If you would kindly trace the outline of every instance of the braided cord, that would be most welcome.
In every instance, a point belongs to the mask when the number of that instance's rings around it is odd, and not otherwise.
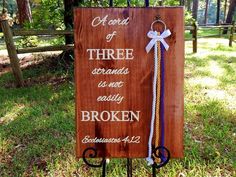
[[[157,41],[158,51],[157,49],[158,59],[158,63],[157,68],[158,66],[157,81],[157,95],[156,99],[157,97],[156,104],[156,116],[155,123],[156,121],[155,128],[155,146],[156,148],[159,144],[159,138],[160,126],[159,128],[160,124],[160,100],[161,84],[161,65],[160,67],[161,63],[161,50],[160,45],[161,47],[160,41]],[[159,32],[158,35],[160,34]]]
[[[161,86],[161,59],[162,61],[161,54],[161,45],[160,41],[157,41],[157,45],[158,49],[157,51],[158,57],[158,63],[157,68],[158,66],[157,81],[157,94],[156,107],[156,111],[155,128],[155,147],[158,147],[160,143],[160,102]],[[155,162],[158,163],[160,162],[160,158],[158,158],[154,156],[155,158]],[[160,35],[159,31],[158,34],[159,35]],[[158,149],[157,152],[155,153],[158,153]]]
[[[160,105],[161,87],[161,42],[159,41],[157,41],[154,47],[154,68],[153,87],[153,94],[152,111],[152,115],[150,132],[148,148],[148,155],[147,162],[148,160],[149,164],[153,164],[154,162],[152,158],[151,159],[152,151],[152,144],[154,132],[155,129],[155,146],[157,147],[159,144],[160,123]],[[159,157],[158,159],[155,159],[155,161],[160,161]],[[159,35],[160,35],[159,31],[158,34]]]
[[[157,72],[158,66],[158,58],[157,51],[158,53],[157,46],[157,42],[154,46],[154,70],[153,83],[153,87],[152,94],[153,92],[152,109],[152,114],[150,127],[150,131],[148,143],[148,157],[146,159],[148,163],[148,165],[152,165],[154,162],[152,158],[152,142],[154,133],[155,119],[156,105],[157,83],[157,76],[158,70]]]
[[[162,57],[161,64],[161,87],[160,104],[160,118],[161,130],[160,135],[161,133],[160,144],[162,146],[164,146],[165,142],[165,118],[164,120],[165,114],[164,103],[165,87],[165,66],[164,55],[164,51],[165,49],[163,45],[161,45],[161,59]],[[166,160],[164,159],[166,158],[164,153],[162,153],[163,155],[162,160]]]

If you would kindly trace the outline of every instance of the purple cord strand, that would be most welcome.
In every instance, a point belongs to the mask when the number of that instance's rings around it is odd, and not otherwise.
[[[160,103],[160,116],[161,132],[161,136],[160,145],[163,146],[164,146],[164,137],[165,129],[164,125],[165,127],[164,116],[164,95],[165,81],[164,83],[165,79],[165,66],[164,53],[165,49],[163,45],[161,43],[161,86]],[[162,154],[164,155],[163,152]]]

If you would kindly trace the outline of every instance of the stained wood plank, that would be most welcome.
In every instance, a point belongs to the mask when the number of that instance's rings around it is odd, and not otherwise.
[[[165,145],[171,152],[171,157],[183,157],[183,122],[184,114],[183,89],[184,67],[184,32],[183,7],[158,7],[156,8],[108,8],[104,9],[98,8],[76,8],[75,11],[75,71],[76,93],[76,130],[77,138],[76,153],[77,157],[81,157],[84,149],[91,146],[98,148],[98,156],[115,157],[127,157],[131,158],[146,157],[151,115],[152,93],[153,61],[153,51],[147,54],[144,48],[150,40],[146,36],[151,24],[158,14],[173,34],[165,40],[169,44],[170,48],[165,54],[165,64],[166,68],[165,85]],[[105,122],[97,121],[90,121],[86,122],[82,121],[82,116],[81,111],[96,111],[100,112],[105,111],[140,111],[139,121],[125,122],[121,122],[109,121]],[[89,60],[88,52],[86,50],[91,48],[96,49],[133,49],[134,60],[112,60],[108,61],[94,60]],[[140,143],[125,143],[82,143],[82,141],[87,134],[91,137],[119,138],[129,136],[140,136]],[[106,26],[100,25],[96,27],[91,27],[91,22],[96,16],[104,17],[108,14],[108,19],[124,19],[129,17],[129,24],[126,26]],[[114,69],[123,67],[129,69],[129,75],[94,75],[90,73],[96,68]],[[119,104],[112,102],[97,102],[96,98],[101,95],[118,94],[124,96],[124,100]],[[105,81],[109,82],[120,81],[124,81],[124,86],[120,88],[98,88],[97,86],[100,81]],[[111,42],[106,42],[105,36],[114,31],[118,32]],[[159,30],[159,26],[153,26]]]

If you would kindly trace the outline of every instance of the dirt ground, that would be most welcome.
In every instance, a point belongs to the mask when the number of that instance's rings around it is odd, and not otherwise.
[[[45,52],[42,54],[37,53],[33,54],[32,53],[26,54],[19,54],[18,57],[20,62],[20,66],[23,70],[24,69],[30,66],[38,64],[44,60],[45,58],[50,57],[54,57],[60,54],[62,52]],[[7,50],[0,50],[0,76],[6,73],[11,71],[10,60],[8,56]]]

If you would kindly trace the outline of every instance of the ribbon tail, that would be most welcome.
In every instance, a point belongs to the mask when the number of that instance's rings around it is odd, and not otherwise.
[[[152,48],[155,44],[156,40],[154,39],[152,39],[148,44],[145,49],[146,49],[146,52],[149,53]]]
[[[169,46],[164,39],[161,39],[161,42],[166,50],[170,49],[169,48]]]
[[[164,38],[165,38],[171,35],[171,33],[169,29],[167,30],[166,30],[160,35]]]

